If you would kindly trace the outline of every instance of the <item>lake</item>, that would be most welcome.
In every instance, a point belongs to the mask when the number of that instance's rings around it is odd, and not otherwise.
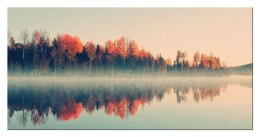
[[[34,77],[8,77],[8,129],[252,129],[252,76],[235,76],[233,77],[177,77],[171,78],[167,77],[135,78],[111,78],[93,77],[89,78],[67,77],[44,77],[40,78]]]

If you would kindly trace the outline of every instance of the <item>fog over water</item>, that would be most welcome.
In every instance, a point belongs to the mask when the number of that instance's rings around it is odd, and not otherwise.
[[[86,82],[85,84],[94,84],[92,83],[101,84],[107,84],[107,82],[112,83],[118,83],[122,84],[122,83],[126,84],[133,83],[143,84],[148,82],[154,82],[162,84],[167,83],[183,82],[186,83],[194,83],[217,82],[232,83],[249,84],[248,82],[252,83],[252,76],[229,76],[227,77],[223,76],[219,77],[215,76],[211,76],[207,77],[203,76],[178,76],[174,77],[166,76],[148,76],[118,77],[88,77],[70,76],[72,77],[63,76],[55,77],[49,76],[37,77],[9,76],[8,79],[8,84],[18,84],[29,83],[27,84],[34,83],[39,83],[47,84],[55,82],[56,83],[77,84],[73,82],[79,82],[78,84],[80,84],[80,82]],[[80,86],[78,85],[73,85],[76,86]]]

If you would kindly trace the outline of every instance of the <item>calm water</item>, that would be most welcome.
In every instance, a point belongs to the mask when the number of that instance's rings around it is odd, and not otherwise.
[[[125,78],[109,79],[94,78],[88,79],[66,78],[8,78],[8,129],[252,129],[252,77],[232,77],[224,78],[171,78],[129,79]]]

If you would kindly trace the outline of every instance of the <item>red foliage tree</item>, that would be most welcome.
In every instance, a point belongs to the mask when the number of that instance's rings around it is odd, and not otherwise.
[[[59,43],[61,47],[61,49],[63,52],[67,51],[70,55],[71,58],[74,58],[76,54],[77,53],[81,53],[83,49],[83,45],[81,41],[78,37],[74,36],[74,37],[68,34],[64,34],[66,35],[59,35],[57,40],[58,40]]]

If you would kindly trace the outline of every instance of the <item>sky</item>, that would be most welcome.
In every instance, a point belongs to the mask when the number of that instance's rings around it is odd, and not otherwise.
[[[51,38],[55,37],[60,34],[70,34],[74,36],[78,36],[84,44],[88,41],[92,41],[96,44],[105,45],[106,40],[114,40],[123,36],[130,40],[135,40],[140,48],[149,51],[155,56],[160,53],[165,59],[169,58],[173,61],[176,57],[177,50],[186,52],[189,60],[192,60],[193,55],[196,51],[210,55],[212,53],[223,61],[229,66],[235,66],[252,63],[252,8],[8,8],[8,30],[19,42],[19,36],[22,30],[27,30],[31,33],[35,30],[41,30],[46,31]]]

